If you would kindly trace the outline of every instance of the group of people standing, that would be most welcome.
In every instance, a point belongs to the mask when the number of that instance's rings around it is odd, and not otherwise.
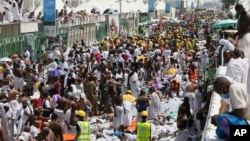
[[[211,25],[209,18],[205,23],[200,23],[198,18],[185,20],[177,23],[161,21],[156,29],[154,26],[147,27],[143,34],[136,34],[131,36],[125,35],[118,35],[112,38],[108,36],[98,43],[93,43],[90,48],[85,47],[83,43],[76,43],[72,48],[64,49],[59,47],[55,49],[52,55],[48,55],[48,59],[44,61],[40,60],[36,62],[32,60],[29,54],[19,55],[14,55],[11,57],[12,61],[8,61],[1,65],[0,69],[1,83],[3,90],[0,107],[1,129],[0,139],[6,141],[12,141],[14,136],[18,140],[28,141],[35,140],[62,141],[66,134],[73,134],[75,140],[92,140],[92,128],[89,121],[94,117],[98,117],[113,122],[114,132],[125,132],[138,135],[134,138],[143,141],[148,141],[152,139],[152,129],[151,125],[148,121],[158,122],[163,125],[167,123],[170,115],[162,115],[166,121],[160,122],[160,115],[164,110],[161,104],[163,100],[175,98],[179,99],[183,97],[183,104],[180,105],[176,120],[177,121],[176,128],[178,129],[176,141],[182,141],[195,137],[188,136],[188,128],[194,124],[200,138],[205,122],[212,92],[211,86],[204,90],[201,84],[198,83],[198,63],[206,67],[211,61],[214,54],[215,45],[216,41],[210,40],[212,32]],[[216,80],[214,86],[216,92],[223,94],[229,91],[227,89],[219,89],[222,84]],[[136,130],[131,130],[130,125],[136,120]],[[103,137],[95,133],[95,141]],[[120,140],[126,140],[123,134],[119,135]],[[134,107],[136,108],[136,116],[133,112]],[[230,48],[224,53],[230,53]],[[171,74],[170,70],[176,70]],[[99,132],[103,131],[100,127]],[[210,67],[214,67],[213,63]]]

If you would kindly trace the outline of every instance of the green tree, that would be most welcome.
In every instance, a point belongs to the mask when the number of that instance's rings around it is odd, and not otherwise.
[[[232,5],[239,0],[221,0],[224,5],[224,6],[227,10],[231,4]]]

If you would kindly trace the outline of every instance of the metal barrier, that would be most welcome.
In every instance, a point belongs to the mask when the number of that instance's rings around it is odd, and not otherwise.
[[[19,35],[21,36],[17,36],[4,39],[0,39],[0,57],[11,57],[9,56],[15,53],[19,53],[17,54],[23,53],[25,48],[27,47],[27,43],[26,36]]]
[[[46,40],[46,36],[42,33],[38,32],[39,33],[34,33],[21,35],[7,38],[3,39],[0,39],[0,57],[9,57],[13,54],[17,54],[21,55],[24,54],[25,50],[28,49],[31,53],[34,60],[42,59],[43,58],[42,45]]]

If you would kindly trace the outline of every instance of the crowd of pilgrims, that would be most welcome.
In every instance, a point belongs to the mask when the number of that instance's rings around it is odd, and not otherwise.
[[[90,46],[86,46],[84,41],[76,42],[72,48],[65,48],[61,45],[54,48],[49,52],[45,52],[45,59],[33,60],[32,53],[27,49],[24,54],[14,54],[10,56],[12,61],[3,62],[0,67],[1,96],[0,111],[1,124],[0,140],[5,141],[11,141],[15,138],[20,140],[27,141],[35,140],[62,141],[63,135],[67,133],[76,134],[76,126],[77,120],[75,111],[83,110],[86,114],[85,121],[94,117],[99,117],[107,119],[113,122],[113,127],[116,131],[129,132],[134,133],[129,128],[135,116],[138,123],[141,119],[139,113],[147,109],[148,113],[148,120],[160,121],[160,114],[166,121],[170,120],[170,116],[161,113],[167,109],[162,109],[161,101],[165,99],[180,98],[186,97],[180,107],[177,119],[172,120],[177,122],[177,128],[181,130],[187,128],[184,121],[188,118],[190,127],[194,124],[201,137],[201,130],[203,130],[210,99],[209,95],[201,95],[203,87],[198,84],[198,64],[211,62],[217,42],[212,39],[212,22],[207,15],[205,22],[199,21],[204,16],[196,14],[190,19],[177,22],[161,20],[157,25],[143,25],[147,28],[139,29],[140,34],[109,36],[98,42],[93,42]],[[49,73],[56,70],[64,71],[64,75],[54,76],[50,76]],[[137,115],[132,115],[134,104],[137,109]],[[200,109],[201,112],[197,118],[196,114]],[[177,71],[173,73],[169,73],[171,69]],[[208,89],[208,93],[211,93],[211,89]],[[56,39],[48,42],[55,42]],[[195,101],[195,105],[190,100]],[[200,124],[196,124],[199,120]]]

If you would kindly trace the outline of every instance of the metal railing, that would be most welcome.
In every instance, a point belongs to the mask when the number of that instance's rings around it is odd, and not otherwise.
[[[224,141],[224,140],[217,137],[216,132],[216,127],[212,124],[211,123],[211,117],[214,115],[219,113],[219,112],[221,97],[215,92],[214,91],[211,97],[209,109],[207,116],[206,123],[204,129],[204,130],[201,141]],[[223,76],[225,75],[226,71],[226,67],[224,66],[219,66],[216,70],[216,77]]]

